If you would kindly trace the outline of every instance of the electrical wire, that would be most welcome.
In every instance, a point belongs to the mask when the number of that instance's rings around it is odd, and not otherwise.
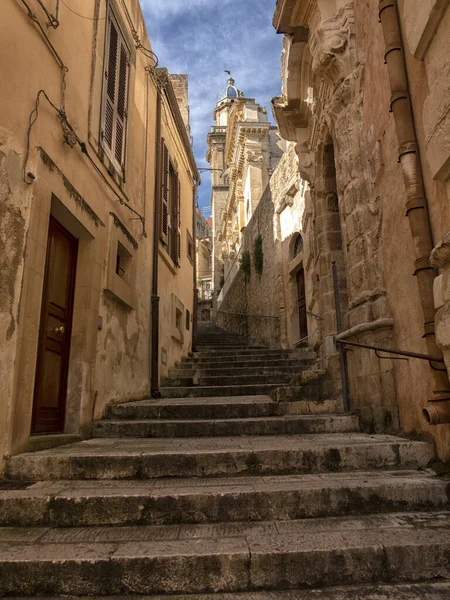
[[[42,8],[46,15],[49,20],[48,26],[49,25],[55,29],[59,26],[59,22],[57,18],[52,14],[49,11],[44,4],[42,0],[37,0],[39,4]]]
[[[79,17],[87,20],[94,21],[105,20],[106,18],[106,14],[105,17],[100,17],[94,18],[83,15],[79,13],[74,10],[69,6],[68,6],[64,0],[60,0],[63,5],[70,11],[74,14]]]
[[[66,110],[65,109],[65,102],[66,80],[66,74],[69,70],[64,63],[61,57],[54,46],[40,22],[35,13],[31,9],[26,0],[21,0],[22,4],[27,8],[29,18],[35,23],[36,23],[45,39],[49,47],[53,53],[58,62],[61,69],[62,74],[61,85],[61,103],[62,111]]]
[[[143,228],[143,236],[147,237],[145,226],[145,218],[139,213],[127,202],[119,194],[110,183],[101,170],[97,165],[89,153],[85,142],[82,141],[68,120],[65,112],[58,108],[50,99],[45,90],[41,89],[37,95],[34,109],[31,112],[29,118],[29,124],[27,132],[27,141],[26,152],[23,171],[23,179],[28,186],[33,182],[26,179],[31,176],[26,171],[29,155],[31,130],[38,117],[38,112],[41,95],[43,95],[50,105],[58,115],[60,119],[70,130],[73,134],[83,154],[85,154],[94,169],[104,182],[117,198],[120,204],[127,208],[138,217],[142,224]],[[34,175],[30,178],[34,179]]]
[[[153,68],[156,68],[158,66],[159,62],[157,55],[150,49],[145,47],[142,43],[139,36],[138,32],[135,27],[130,14],[124,0],[120,0],[122,5],[134,40],[136,45],[136,49],[141,51],[146,57],[152,59],[154,62]]]
[[[42,88],[37,94],[34,108],[31,112],[29,116],[29,122],[27,132],[26,150],[25,155],[23,170],[23,180],[27,185],[31,185],[32,181],[27,181],[27,176],[30,177],[30,176],[27,172],[27,167],[29,156],[30,146],[31,130],[36,121],[38,117],[38,113],[40,100],[41,95],[44,95],[46,99],[58,114],[61,112],[53,103],[49,98],[45,91]],[[30,179],[34,180],[34,174]]]

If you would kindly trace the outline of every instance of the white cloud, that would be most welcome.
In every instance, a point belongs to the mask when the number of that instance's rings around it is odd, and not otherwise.
[[[194,151],[199,167],[206,167],[206,137],[213,120],[212,114],[220,92],[226,85],[227,75],[223,69],[230,69],[237,85],[249,97],[255,97],[256,101],[266,107],[271,121],[270,98],[279,94],[281,88],[280,73],[280,60],[282,36],[277,36],[271,24],[276,0],[165,0],[141,0],[153,49],[159,57],[161,66],[165,66],[173,73],[189,73],[189,97],[191,112],[191,127],[194,140]],[[210,176],[205,172],[202,176],[203,184],[199,191],[199,206],[209,206],[210,194]]]

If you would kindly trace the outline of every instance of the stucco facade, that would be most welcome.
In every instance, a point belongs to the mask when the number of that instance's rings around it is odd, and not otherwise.
[[[0,111],[0,312],[0,458],[38,443],[58,443],[58,436],[33,436],[37,361],[42,337],[43,294],[48,287],[49,225],[53,224],[72,243],[74,283],[72,293],[73,315],[66,324],[54,328],[52,344],[64,345],[68,354],[67,388],[64,392],[62,426],[58,432],[43,432],[89,436],[92,419],[101,417],[107,404],[150,395],[151,359],[151,307],[153,263],[154,207],[162,198],[159,156],[164,143],[173,179],[178,185],[178,221],[179,247],[174,253],[158,234],[159,376],[167,374],[168,368],[190,350],[192,333],[194,248],[189,249],[187,239],[195,236],[194,189],[199,180],[188,137],[186,79],[181,77],[182,90],[174,91],[166,69],[156,69],[138,0],[97,0],[88,6],[84,1],[70,2],[74,11],[91,18],[83,19],[60,4],[57,24],[47,26],[48,17],[37,4],[28,10],[26,3],[7,0],[2,7],[1,31],[2,49]],[[65,272],[56,253],[56,292]],[[161,124],[158,132],[156,111],[158,91],[161,99]],[[55,2],[46,2],[49,13],[55,12]],[[47,382],[52,380],[50,371],[43,376]]]
[[[433,243],[438,243],[450,227],[448,211],[448,138],[447,113],[448,59],[449,19],[448,2],[350,2],[343,0],[278,0],[273,23],[278,32],[285,34],[282,62],[282,94],[273,104],[281,136],[296,143],[300,174],[310,185],[303,218],[305,278],[308,310],[322,317],[308,337],[325,364],[336,352],[335,336],[337,332],[331,265],[336,262],[344,324],[338,339],[438,356],[440,346],[447,350],[445,271],[434,281],[437,335],[434,335],[433,280],[437,274],[433,267],[446,268],[437,249],[432,266],[429,258]],[[444,422],[448,413],[449,384],[443,364],[414,359],[394,361],[371,350],[349,346],[348,359],[351,407],[369,430],[416,432],[434,435],[441,458],[450,457],[450,425]],[[428,427],[421,414],[440,415],[441,424]]]
[[[276,128],[269,124],[266,109],[251,98],[246,98],[244,92],[236,88],[234,80],[230,78],[226,89],[221,93],[213,114],[216,124],[211,129],[208,135],[208,149],[206,159],[212,168],[212,185],[211,202],[213,225],[213,263],[214,305],[220,304],[237,271],[243,230],[250,221],[268,183],[270,176],[281,158],[284,148],[284,143],[280,138]]]

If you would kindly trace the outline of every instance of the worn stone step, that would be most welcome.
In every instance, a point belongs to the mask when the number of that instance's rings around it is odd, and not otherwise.
[[[216,386],[161,386],[160,391],[162,398],[175,398],[206,397],[233,396],[270,395],[275,389],[289,384],[281,378],[278,382],[263,384],[222,385]]]
[[[102,420],[93,423],[92,433],[94,437],[134,437],[138,438],[159,437],[195,437],[272,435],[283,434],[287,435],[296,434],[333,433],[354,432],[358,431],[358,417],[351,415],[290,415],[292,416],[266,417],[236,419],[203,420],[201,419],[187,420]]]
[[[200,371],[208,375],[224,374],[222,375],[247,374],[258,372],[268,372],[277,371],[296,372],[311,366],[312,361],[302,361],[295,359],[282,359],[280,360],[258,361],[245,361],[245,363],[227,363],[223,361],[218,361],[205,363],[191,362],[182,362],[169,370],[169,376],[190,376],[193,372]]]
[[[177,477],[193,477],[256,474],[262,475],[291,473],[336,472],[355,470],[425,467],[434,456],[433,443],[406,440],[392,435],[342,434],[331,434],[196,438],[129,439],[125,438],[93,439],[46,451],[17,455],[9,458],[6,464],[6,476],[11,479],[23,480],[88,479],[115,479]]]
[[[232,350],[230,351],[245,349],[267,349],[267,346],[252,344],[248,342],[240,341],[224,341],[219,343],[205,343],[201,344],[197,343],[198,351],[208,352],[218,350]]]
[[[319,475],[254,476],[214,478],[177,478],[153,480],[108,480],[100,481],[76,480],[44,481],[20,487],[20,481],[15,490],[0,490],[0,526],[23,526],[84,527],[110,525],[165,525],[185,523],[224,523],[232,521],[252,522],[256,521],[318,518],[392,512],[449,510],[450,483],[439,479],[427,472],[393,470],[389,471],[346,473],[330,473]]]
[[[397,583],[450,579],[450,513],[399,513],[355,518],[324,519],[320,523],[302,520],[297,521],[174,526],[168,527],[110,528],[76,530],[58,529],[35,531],[30,541],[23,541],[23,531],[3,532],[8,543],[0,544],[0,595],[27,595],[58,594],[88,595],[194,593],[294,589],[339,585]]]
[[[303,349],[303,351],[290,349],[271,349],[267,348],[263,349],[251,348],[245,348],[247,349],[234,350],[220,349],[212,350],[205,352],[197,352],[193,353],[194,357],[211,359],[215,357],[236,356],[255,356],[259,357],[270,356],[280,357],[284,355],[295,355],[302,356],[305,358],[315,358],[315,353],[308,348]]]
[[[408,584],[378,585],[374,588],[372,584],[309,589],[296,590],[268,591],[261,590],[249,592],[194,594],[165,594],[161,596],[130,595],[122,596],[91,596],[87,598],[71,596],[65,596],[65,600],[178,600],[448,600],[450,596],[450,581],[438,581],[436,582],[424,582]],[[60,600],[60,597],[41,596],[39,600]],[[18,598],[11,597],[10,600],[23,600]]]
[[[277,371],[271,374],[263,374],[255,371],[251,374],[242,375],[238,374],[231,376],[227,375],[213,376],[206,376],[202,373],[198,378],[188,377],[172,377],[164,378],[161,382],[161,388],[194,386],[206,387],[217,386],[221,387],[251,385],[274,384],[288,384],[292,379],[294,374]]]
[[[151,399],[109,406],[106,412],[106,418],[143,419],[223,419],[274,416],[285,414],[286,408],[285,404],[273,401],[268,395],[256,395],[254,396],[174,398],[170,399]]]
[[[202,377],[229,377],[250,376],[257,377],[267,375],[282,374],[291,376],[300,373],[309,367],[297,363],[295,366],[285,366],[263,367],[256,369],[252,367],[217,368],[209,369],[199,367],[187,369],[175,368],[169,370],[169,377],[165,380],[182,379],[189,379],[198,381]]]
[[[290,360],[305,361],[305,364],[314,364],[316,357],[315,355],[302,354],[296,351],[284,351],[281,353],[278,351],[265,351],[262,355],[259,350],[254,353],[237,353],[221,355],[217,354],[209,356],[205,356],[195,353],[190,356],[182,358],[180,364],[208,363],[212,364],[216,363],[223,364],[229,363],[231,364],[236,363],[258,362],[271,360]]]

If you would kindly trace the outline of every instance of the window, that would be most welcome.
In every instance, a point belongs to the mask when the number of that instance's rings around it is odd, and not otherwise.
[[[127,281],[129,277],[129,265],[131,258],[130,254],[120,242],[118,242],[117,245],[116,266],[115,271],[118,276]]]
[[[174,310],[176,311],[175,316],[176,321],[175,324],[177,330],[181,333],[182,331],[182,311],[181,311],[177,308]]]
[[[293,252],[293,257],[295,258],[303,249],[303,239],[301,235],[297,233],[297,237],[295,238]]]
[[[192,265],[194,261],[194,245],[192,236],[188,230],[187,233],[187,255],[189,260]]]
[[[178,175],[170,159],[167,147],[163,140],[162,145],[162,180],[161,233],[161,239],[174,263],[179,267],[179,261],[181,257],[181,187]]]
[[[128,93],[130,58],[130,53],[113,12],[109,9],[107,23],[104,65],[104,79],[101,124],[101,134],[102,146],[116,169],[123,175],[124,167]]]
[[[189,330],[190,328],[190,323],[191,315],[189,310],[187,308],[186,310],[186,330]]]

